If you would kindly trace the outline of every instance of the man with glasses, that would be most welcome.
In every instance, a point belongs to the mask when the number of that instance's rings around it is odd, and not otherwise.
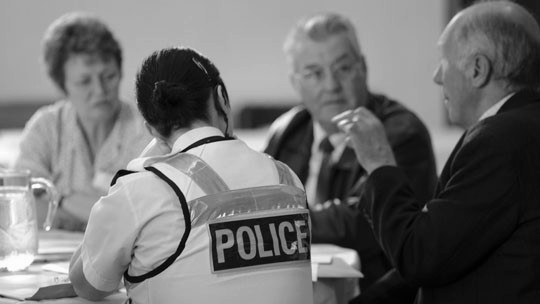
[[[277,119],[272,126],[266,152],[291,167],[304,183],[311,211],[312,223],[312,240],[316,243],[330,243],[356,250],[360,256],[364,277],[360,282],[362,303],[411,303],[416,293],[416,288],[405,283],[394,269],[375,239],[368,222],[357,205],[362,195],[367,173],[357,161],[353,150],[347,146],[346,137],[332,121],[333,117],[345,111],[364,106],[382,121],[398,163],[413,182],[413,188],[418,199],[426,201],[432,197],[437,177],[434,157],[429,134],[423,123],[411,112],[398,103],[383,96],[371,93],[367,87],[366,78],[367,74],[365,61],[360,49],[352,22],[337,14],[323,13],[301,20],[290,33],[285,41],[284,50],[291,68],[290,78],[303,103]]]

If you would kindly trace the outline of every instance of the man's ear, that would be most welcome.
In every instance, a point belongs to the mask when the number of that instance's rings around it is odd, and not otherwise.
[[[486,56],[482,54],[477,54],[472,57],[469,68],[470,69],[470,73],[472,84],[475,88],[480,88],[488,84],[491,78],[492,74],[492,64],[490,60]]]

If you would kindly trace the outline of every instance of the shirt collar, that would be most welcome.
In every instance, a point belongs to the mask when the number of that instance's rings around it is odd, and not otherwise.
[[[217,128],[207,126],[209,127],[202,127],[193,129],[181,135],[175,142],[171,151],[163,155],[154,155],[146,157],[141,157],[131,160],[127,166],[127,170],[138,171],[142,171],[149,164],[154,162],[158,159],[163,158],[181,151],[197,141],[211,136],[223,136],[223,133]],[[154,139],[152,142],[156,141]]]
[[[326,134],[324,130],[320,124],[318,122],[314,121],[313,126],[313,147],[315,148],[319,147],[319,146],[321,142],[326,136]]]
[[[206,126],[205,127],[201,127],[190,130],[183,134],[179,137],[177,139],[173,145],[171,152],[173,154],[181,151],[197,141],[208,137],[215,136],[223,136],[223,133],[218,129],[214,127]]]
[[[334,148],[332,153],[331,160],[334,164],[337,162],[343,153],[343,152],[347,146],[346,140],[346,136],[344,133],[340,132],[335,133],[328,136],[325,131],[322,127],[317,121],[313,121],[313,136],[312,153],[318,153],[320,144],[323,139],[327,136],[331,144]]]
[[[503,98],[488,109],[482,114],[478,121],[480,121],[496,114],[500,109],[515,93],[516,92],[512,92],[504,97]]]

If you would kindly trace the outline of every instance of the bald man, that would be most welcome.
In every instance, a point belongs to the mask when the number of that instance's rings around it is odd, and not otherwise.
[[[369,110],[362,108],[345,113],[335,118],[336,122],[350,137],[359,161],[369,174],[363,203],[372,221],[375,234],[393,264],[405,279],[421,286],[417,301],[421,303],[540,303],[540,96],[537,92],[540,82],[540,29],[531,14],[517,4],[505,1],[479,3],[468,8],[454,17],[444,31],[439,41],[441,60],[433,81],[442,86],[450,119],[466,130],[451,154],[442,172],[434,198],[426,202],[415,199],[412,188],[403,170],[398,167],[380,121]]]

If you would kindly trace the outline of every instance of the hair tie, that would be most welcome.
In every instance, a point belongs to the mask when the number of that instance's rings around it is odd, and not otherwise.
[[[211,79],[213,79],[208,72],[202,63],[196,59],[197,58],[192,57],[192,60],[199,69],[204,72],[208,81],[211,86],[215,85],[214,81]]]
[[[160,80],[162,81],[157,81],[154,83],[153,96],[152,96],[154,101],[157,101],[166,99],[166,93],[163,91],[165,91],[168,84],[166,81]]]
[[[183,96],[186,92],[186,90],[181,84],[171,83],[163,80],[154,82],[153,99],[155,101],[160,101],[167,104],[174,105],[176,104],[178,99],[183,99]]]

